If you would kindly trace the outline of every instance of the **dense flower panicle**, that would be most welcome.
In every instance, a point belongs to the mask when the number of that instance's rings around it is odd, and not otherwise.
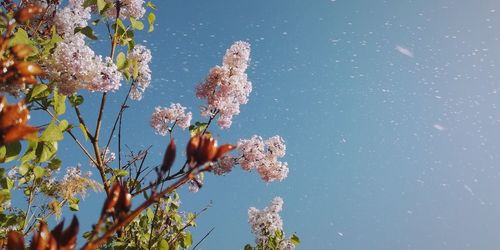
[[[139,19],[143,17],[146,11],[144,7],[143,8],[144,2],[144,0],[121,0],[120,3],[121,5],[120,10],[120,14],[119,18],[122,19],[126,19],[130,18]],[[106,11],[105,15],[110,18],[116,18],[116,8],[113,7]],[[106,0],[107,3],[115,5],[115,0]]]
[[[286,152],[286,146],[283,139],[279,136],[274,136],[264,141],[260,136],[255,135],[249,139],[243,139],[238,142],[237,148],[241,156],[239,159],[239,163],[244,170],[249,171],[255,168],[263,180],[267,182],[277,181],[281,181],[287,177],[289,171],[287,163],[279,161],[278,159],[284,156]]]
[[[247,69],[250,56],[250,44],[242,41],[238,41],[233,44],[229,49],[227,49],[226,53],[223,59],[223,65],[227,66],[232,70],[243,72]]]
[[[248,211],[248,221],[256,238],[257,245],[265,245],[268,237],[270,236],[274,236],[277,231],[283,231],[283,222],[279,214],[282,209],[283,201],[281,197],[275,197],[272,201],[269,207],[267,207],[262,210],[260,210],[254,207],[250,207]]]
[[[226,156],[221,157],[213,166],[212,172],[217,175],[224,175],[230,172],[233,168],[237,162],[237,159],[229,155],[224,155]]]
[[[263,139],[259,136],[255,135],[249,139],[240,139],[237,145],[237,148],[240,153],[241,157],[239,163],[244,170],[249,171],[257,166],[257,164],[265,158],[265,145]]]
[[[92,189],[95,191],[101,190],[101,186],[95,181],[91,179],[91,172],[87,172],[86,174],[82,174],[80,168],[80,164],[76,167],[71,167],[67,168],[65,175],[61,181],[52,181],[51,186],[50,184],[52,190],[51,193],[56,196],[65,199],[69,199],[73,198],[78,195],[84,198],[88,189]]]
[[[248,103],[248,97],[252,90],[252,84],[247,78],[245,71],[248,66],[250,51],[250,44],[242,41],[238,41],[231,46],[226,52],[224,57],[222,66],[216,66],[210,70],[207,79],[201,84],[196,87],[196,96],[201,99],[207,99],[207,105],[202,113],[205,116],[212,116],[219,114],[218,124],[222,129],[231,127],[233,116],[240,114],[240,105]]]
[[[51,59],[46,66],[48,78],[56,82],[60,92],[65,95],[72,95],[79,89],[86,89],[92,91],[97,91],[104,92],[113,91],[119,89],[122,76],[108,56],[103,63],[101,56],[97,56],[92,49],[85,44],[84,35],[78,33],[73,35],[67,35],[62,42],[58,44],[52,55]]]
[[[151,119],[150,124],[154,129],[156,134],[164,136],[173,128],[169,125],[176,123],[175,124],[183,129],[185,129],[189,127],[192,116],[192,112],[185,112],[187,108],[182,106],[178,103],[172,103],[169,108],[163,107],[156,107]]]
[[[86,27],[88,25],[88,21],[91,17],[91,11],[90,7],[84,8],[83,5],[84,0],[70,0],[67,6],[61,10],[57,11],[54,19],[56,27],[59,33],[66,35],[71,35],[74,33],[74,29],[79,27],[80,28]]]
[[[134,84],[131,91],[130,97],[134,100],[141,100],[144,92],[149,86],[151,81],[151,71],[149,65],[152,59],[151,51],[143,45],[135,45],[134,49],[128,54],[128,60],[135,60],[138,64],[138,76],[134,80]],[[134,72],[129,72],[132,74]],[[133,69],[130,70],[133,71]]]

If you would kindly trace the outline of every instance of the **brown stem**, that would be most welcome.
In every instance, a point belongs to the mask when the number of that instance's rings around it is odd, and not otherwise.
[[[99,136],[101,128],[103,113],[106,101],[106,94],[108,93],[104,92],[102,96],[99,112],[97,120],[95,133],[91,139],[92,144],[94,149],[95,156],[97,163],[97,167],[99,171],[101,178],[103,182],[104,188],[107,194],[109,195],[109,184],[107,183],[107,179],[105,175],[105,165],[102,158],[100,151],[98,141],[99,143]]]

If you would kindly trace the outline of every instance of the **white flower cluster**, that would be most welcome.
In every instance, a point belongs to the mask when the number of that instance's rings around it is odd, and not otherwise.
[[[130,18],[139,19],[143,17],[146,11],[144,7],[143,8],[144,3],[144,0],[120,0],[119,2],[121,5],[119,18],[122,19],[126,19]],[[110,18],[116,18],[116,9],[117,8],[113,7],[106,11],[105,15]],[[114,7],[115,1],[116,0],[106,0],[106,2],[113,5]]]
[[[144,91],[149,87],[151,80],[151,71],[149,67],[149,63],[151,62],[152,57],[151,53],[149,49],[142,45],[135,45],[134,49],[128,54],[128,59],[137,62],[138,66],[138,74],[134,82],[130,95],[131,99],[136,100],[141,100],[143,96]],[[131,69],[131,74],[133,74],[133,69]]]
[[[281,181],[287,177],[289,171],[287,163],[279,161],[278,159],[284,156],[286,152],[286,146],[283,139],[277,135],[265,140],[264,140],[259,136],[255,135],[250,139],[243,139],[238,142],[237,147],[241,155],[239,162],[242,168],[248,171],[255,168],[263,180],[267,182],[277,181]]]
[[[218,121],[218,125],[222,128],[229,128],[232,123],[232,116],[240,114],[240,105],[248,103],[248,97],[252,90],[252,84],[247,78],[246,70],[250,59],[250,44],[242,41],[237,41],[227,50],[223,60],[223,65],[214,67],[210,71],[206,80],[196,88],[196,96],[201,99],[207,99],[208,104],[202,114],[205,116],[212,116],[216,113],[220,115]]]
[[[272,201],[270,205],[262,210],[260,210],[254,207],[250,207],[248,211],[248,223],[250,224],[252,231],[256,237],[256,242],[258,246],[266,246],[268,238],[275,236],[276,232],[283,231],[283,222],[279,214],[282,210],[283,203],[283,199],[280,197],[275,197]],[[283,239],[279,244],[278,249],[281,250],[291,250],[296,247],[287,239]]]
[[[121,85],[122,74],[118,70],[111,58],[107,57],[103,60],[101,56],[96,54],[90,47],[85,44],[85,39],[84,35],[80,33],[74,34],[75,28],[81,28],[87,26],[88,19],[90,19],[90,8],[83,8],[83,0],[70,0],[68,6],[57,12],[55,19],[55,23],[64,40],[58,44],[53,53],[45,68],[49,79],[55,82],[58,87],[60,93],[67,95],[71,95],[80,89],[84,89],[92,91],[108,92],[117,90]]]
[[[192,116],[192,112],[185,112],[187,108],[182,106],[178,103],[172,103],[169,108],[161,107],[156,107],[154,113],[153,111],[152,117],[150,123],[151,127],[155,130],[155,133],[164,136],[173,128],[169,124],[177,124],[180,128],[185,129],[189,127]]]

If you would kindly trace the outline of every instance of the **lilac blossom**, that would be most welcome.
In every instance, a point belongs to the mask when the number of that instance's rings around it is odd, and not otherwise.
[[[144,0],[121,0],[120,3],[121,5],[119,18],[124,19],[132,18],[137,19],[139,19],[143,17],[146,11],[144,7],[143,8],[144,2]],[[116,18],[116,8],[114,7],[106,11],[105,15],[110,18]],[[115,5],[115,0],[106,0],[107,3]]]
[[[131,60],[136,61],[138,65],[138,75],[134,80],[134,84],[132,87],[130,97],[134,100],[141,100],[143,96],[144,91],[149,87],[151,80],[151,71],[149,65],[152,58],[151,51],[142,45],[136,45],[132,51],[128,55],[128,59]],[[133,71],[133,69],[130,70]],[[130,72],[132,74],[134,73]]]
[[[222,66],[216,66],[210,70],[207,79],[201,84],[197,86],[196,93],[198,98],[207,100],[207,104],[201,115],[214,117],[219,114],[218,125],[223,129],[231,127],[233,116],[240,114],[240,105],[248,103],[248,97],[252,90],[252,84],[247,78],[245,71],[247,69],[250,55],[250,43],[239,41],[233,44],[226,52],[224,57]]]
[[[279,214],[282,210],[283,203],[283,199],[280,197],[275,197],[269,206],[261,210],[254,207],[250,207],[248,211],[248,223],[250,224],[252,232],[256,238],[256,242],[258,246],[266,246],[268,237],[273,237],[277,232],[283,230],[283,222]],[[294,249],[293,244],[289,244],[285,243],[279,245],[278,249],[282,250],[289,249]]]
[[[263,180],[267,182],[277,181],[281,181],[287,177],[289,171],[287,163],[279,161],[278,159],[284,156],[286,152],[286,146],[283,139],[279,136],[274,136],[264,141],[260,136],[255,135],[249,139],[243,139],[238,142],[237,147],[240,154],[239,163],[244,170],[249,171],[255,168]]]
[[[163,107],[156,107],[151,119],[150,124],[154,129],[156,134],[164,136],[171,130],[174,124],[175,124],[183,129],[185,129],[189,127],[192,116],[192,112],[185,112],[186,108],[182,106],[178,103],[172,103],[169,108]]]

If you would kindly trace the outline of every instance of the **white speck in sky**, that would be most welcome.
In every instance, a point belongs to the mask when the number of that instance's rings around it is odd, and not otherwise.
[[[472,190],[468,185],[464,184],[464,188],[473,196],[474,196],[474,194]]]
[[[339,237],[340,236],[344,236],[345,235],[341,232],[338,232]]]
[[[434,128],[440,131],[442,131],[446,130],[446,128],[440,124],[437,124],[437,123],[433,125]]]
[[[401,46],[399,45],[397,45],[395,49],[401,53],[402,54],[409,57],[413,58],[414,56],[413,52],[409,49]]]

